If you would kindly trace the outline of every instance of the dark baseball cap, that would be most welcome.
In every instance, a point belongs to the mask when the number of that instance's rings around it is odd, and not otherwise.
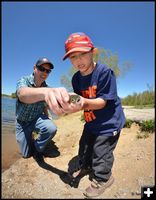
[[[44,57],[45,58],[41,58],[36,62],[36,66],[40,66],[44,64],[49,64],[51,69],[55,68],[54,67],[54,65],[48,60],[50,59],[48,59]]]

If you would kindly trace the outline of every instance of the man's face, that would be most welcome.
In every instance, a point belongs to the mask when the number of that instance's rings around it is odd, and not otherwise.
[[[47,63],[44,64],[40,66],[35,66],[34,68],[34,72],[35,74],[41,82],[45,81],[50,73],[51,71],[50,65]]]

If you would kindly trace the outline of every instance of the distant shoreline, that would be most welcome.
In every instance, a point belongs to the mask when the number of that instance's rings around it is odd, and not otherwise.
[[[12,99],[16,98],[15,93],[10,94],[12,95],[4,94],[2,94],[2,97],[12,98]]]

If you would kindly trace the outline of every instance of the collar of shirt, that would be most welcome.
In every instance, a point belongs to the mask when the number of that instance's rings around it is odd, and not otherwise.
[[[30,77],[29,81],[31,85],[36,87],[36,85],[34,81],[34,74],[31,74]],[[45,81],[44,81],[41,86],[42,87],[47,87],[47,85]]]

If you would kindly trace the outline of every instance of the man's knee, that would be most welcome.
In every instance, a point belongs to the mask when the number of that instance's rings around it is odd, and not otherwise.
[[[51,137],[54,137],[57,131],[57,127],[53,124],[52,125],[47,127],[48,128],[48,132]]]

